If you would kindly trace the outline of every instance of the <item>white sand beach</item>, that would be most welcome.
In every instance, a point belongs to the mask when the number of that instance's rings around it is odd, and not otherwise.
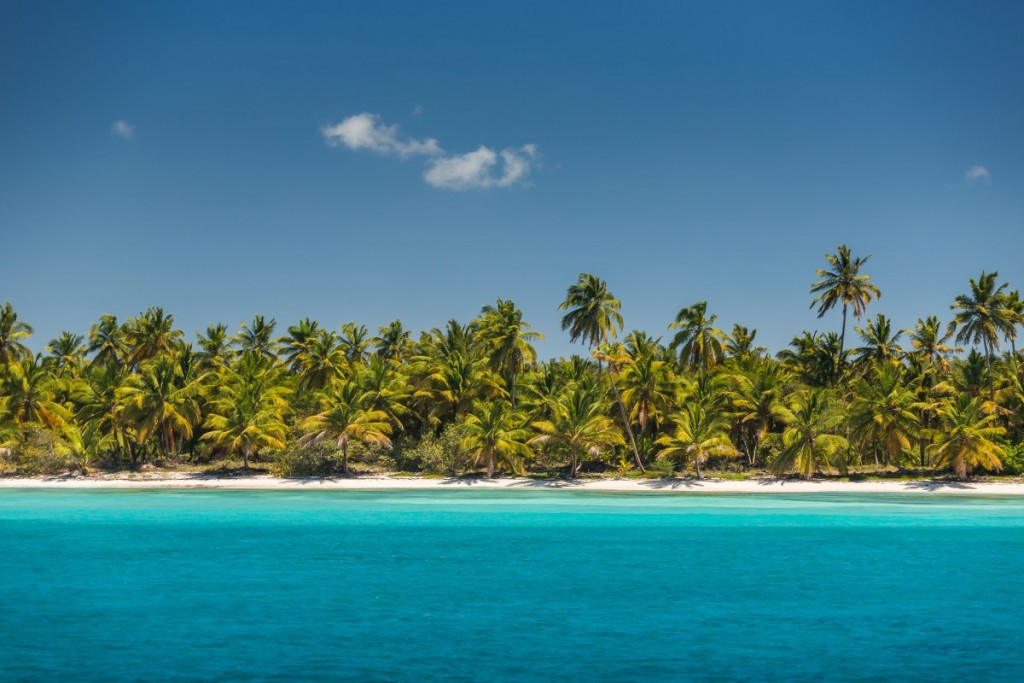
[[[483,490],[497,489],[518,490],[556,489],[592,491],[704,493],[885,493],[956,494],[983,495],[1024,495],[1024,480],[959,482],[943,480],[895,481],[868,481],[860,482],[825,480],[808,481],[770,478],[745,480],[695,479],[609,479],[583,478],[575,480],[515,478],[440,478],[373,476],[345,478],[279,478],[265,475],[234,477],[181,473],[165,474],[146,473],[134,475],[115,475],[84,477],[0,477],[0,489],[29,488],[107,489],[113,488],[162,489],[336,490]]]

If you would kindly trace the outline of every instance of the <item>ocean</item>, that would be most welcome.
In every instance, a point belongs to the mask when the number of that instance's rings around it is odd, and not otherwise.
[[[1024,681],[1019,641],[1024,631],[1024,498],[893,494],[775,494],[615,493],[527,488],[523,490],[396,491],[0,490],[0,681],[423,681],[685,681]]]

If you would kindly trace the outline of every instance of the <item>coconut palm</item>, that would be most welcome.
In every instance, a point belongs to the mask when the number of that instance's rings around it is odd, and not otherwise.
[[[987,369],[991,380],[991,364],[994,354],[1000,347],[1000,336],[1014,337],[1017,318],[1005,293],[1006,283],[997,284],[998,272],[994,271],[990,273],[983,272],[977,280],[970,278],[970,293],[958,295],[950,307],[956,312],[947,330],[950,334],[955,333],[956,341],[963,343],[982,344]],[[990,393],[995,391],[990,383]]]
[[[342,449],[344,474],[349,475],[349,444],[353,442],[391,447],[389,436],[391,429],[387,413],[369,408],[370,396],[360,384],[352,379],[334,383],[320,394],[319,399],[321,411],[302,421],[301,428],[306,434],[299,440],[302,445],[316,445],[326,442],[332,442]]]
[[[500,464],[506,466],[515,474],[525,473],[524,461],[533,454],[526,442],[529,438],[529,431],[525,428],[523,416],[501,399],[483,403],[479,401],[463,423],[464,436],[462,440],[462,447],[468,450],[474,457],[474,464],[486,463],[487,479],[493,478],[496,465]]]
[[[751,358],[762,358],[767,352],[767,348],[755,345],[755,339],[757,335],[757,329],[751,329],[739,324],[734,324],[732,332],[725,336],[723,348],[725,355],[742,361]]]
[[[232,340],[239,345],[243,352],[247,351],[262,357],[267,357],[276,359],[277,341],[273,336],[276,325],[276,319],[266,320],[265,316],[258,314],[254,317],[251,325],[244,322],[240,323],[240,330]]]
[[[672,415],[671,420],[674,426],[672,430],[658,439],[656,443],[662,447],[658,455],[663,458],[678,459],[684,463],[689,462],[693,463],[699,480],[702,476],[701,466],[713,455],[731,456],[737,453],[728,435],[730,423],[725,414],[694,401]]]
[[[335,380],[345,376],[348,370],[347,360],[340,346],[338,336],[329,330],[323,329],[316,329],[312,336],[305,340],[303,347],[289,354],[289,363],[294,368],[298,368],[298,377],[297,386],[300,392],[314,392],[322,390]]]
[[[841,472],[846,472],[846,462],[843,454],[849,446],[847,439],[834,433],[842,420],[842,416],[832,397],[825,390],[806,390],[793,395],[789,404],[780,410],[780,416],[786,425],[782,439],[783,449],[770,464],[770,471],[778,477],[794,468],[806,479],[811,479],[816,472],[837,469]]]
[[[532,341],[543,339],[543,335],[530,329],[530,325],[522,320],[522,311],[518,309],[512,301],[498,298],[495,306],[484,306],[481,311],[481,315],[476,322],[479,329],[478,334],[486,349],[491,369],[496,372],[505,380],[510,396],[512,408],[516,408],[516,381],[519,374],[529,365],[535,362],[537,357]]]
[[[935,315],[923,319],[919,318],[913,330],[904,330],[910,342],[911,354],[921,359],[926,359],[946,373],[950,371],[948,356],[953,353],[961,351],[962,347],[955,347],[947,345],[953,335],[948,331],[943,331],[940,321]]]
[[[780,365],[767,362],[762,362],[749,371],[742,371],[729,376],[730,386],[726,393],[731,405],[731,414],[736,422],[740,441],[743,445],[750,465],[756,465],[759,459],[759,449],[764,438],[774,426],[780,422],[782,415],[783,399],[785,392],[785,373]]]
[[[641,432],[647,432],[649,427],[656,427],[670,409],[673,399],[673,376],[670,365],[648,351],[626,356],[626,361],[621,365],[622,399],[626,405],[630,419],[638,425]]]
[[[126,361],[129,350],[128,326],[120,324],[116,316],[106,314],[101,316],[100,321],[91,326],[88,335],[88,351],[94,354],[93,364],[106,365],[110,364],[121,365]]]
[[[70,377],[77,377],[80,373],[84,363],[87,350],[83,336],[64,330],[61,335],[51,340],[47,346],[47,350],[58,374]]]
[[[287,335],[279,338],[276,342],[284,356],[284,362],[291,371],[300,373],[303,369],[308,345],[314,337],[318,336],[320,330],[318,321],[306,318],[295,325],[289,326]]]
[[[144,444],[151,436],[156,436],[161,449],[166,454],[175,455],[179,453],[182,441],[192,438],[194,427],[200,423],[201,413],[199,399],[202,389],[201,383],[195,379],[186,381],[175,358],[163,355],[144,363],[121,391],[119,395],[125,406],[125,418],[134,428],[140,444]]]
[[[0,424],[6,422],[18,425],[33,424],[56,430],[61,430],[68,426],[72,414],[68,407],[59,399],[60,391],[60,384],[39,357],[27,356],[15,359],[9,364],[0,384]]]
[[[197,343],[200,349],[197,355],[200,363],[205,370],[218,372],[218,374],[224,371],[235,354],[230,347],[232,340],[228,337],[227,326],[222,323],[207,326],[205,334],[197,333]]]
[[[835,254],[826,254],[825,257],[829,264],[828,268],[815,270],[820,279],[811,284],[810,293],[817,294],[810,307],[818,306],[817,314],[819,319],[841,302],[843,311],[842,326],[839,341],[839,362],[843,361],[843,352],[845,348],[845,337],[848,309],[852,305],[854,316],[858,321],[864,314],[867,306],[872,300],[881,297],[880,289],[872,283],[870,276],[860,272],[871,257],[853,257],[848,246],[840,245]]]
[[[363,363],[370,343],[369,332],[365,325],[358,325],[353,322],[342,324],[339,344],[343,354],[350,366]]]
[[[947,402],[938,412],[940,424],[935,443],[930,447],[935,464],[951,466],[959,480],[965,480],[975,468],[983,468],[992,471],[1002,470],[1001,458],[1005,452],[996,440],[1005,433],[1005,429],[996,424],[997,416],[984,411],[981,399],[961,395],[954,400]]]
[[[620,312],[621,302],[612,295],[605,281],[591,274],[581,273],[577,282],[568,288],[566,298],[559,306],[559,310],[567,311],[560,322],[563,330],[570,330],[570,342],[580,341],[592,348],[602,343],[608,344],[615,339],[623,324],[623,319]],[[622,422],[630,443],[637,466],[643,471],[643,466],[628,415],[613,376],[615,368],[609,365],[608,370],[609,382],[620,410]]]
[[[124,404],[121,397],[128,380],[128,372],[124,367],[111,362],[101,365],[91,365],[83,375],[83,381],[77,384],[73,396],[76,408],[76,419],[83,427],[83,431],[90,430],[105,437],[101,442],[106,444],[109,449],[122,457],[128,448],[125,420],[123,416]]]
[[[8,301],[0,309],[0,370],[6,369],[9,365],[17,360],[31,356],[31,352],[23,341],[33,334],[33,328],[26,323],[19,321],[17,314]]]
[[[879,445],[888,461],[899,463],[900,455],[911,448],[911,440],[917,436],[920,427],[918,418],[914,411],[915,395],[903,385],[901,375],[891,364],[873,368],[869,377],[856,380],[853,386],[855,397],[850,405],[849,423],[853,435],[863,443],[870,445],[877,464]]]
[[[173,316],[165,314],[161,307],[151,307],[139,317],[129,319],[125,335],[128,346],[127,359],[136,369],[145,361],[163,354],[169,354],[178,348],[184,333],[173,328]]]
[[[670,344],[670,348],[679,350],[681,365],[711,371],[724,355],[724,342],[725,334],[714,326],[718,316],[707,314],[707,301],[700,301],[679,311],[674,322],[668,328],[678,330]]]
[[[288,406],[286,398],[289,389],[281,383],[281,370],[275,368],[270,358],[252,351],[243,351],[242,359],[230,370],[221,386],[219,396],[212,404],[204,426],[209,430],[201,439],[233,453],[239,453],[243,456],[244,469],[249,470],[249,460],[264,449],[284,449],[287,435],[287,428],[284,421]]]
[[[864,328],[856,327],[856,331],[860,336],[865,345],[855,350],[856,358],[856,363],[864,367],[879,363],[889,363],[900,360],[903,356],[904,352],[898,341],[903,331],[898,331],[894,334],[892,328],[891,320],[882,314],[878,314],[874,320],[869,320]]]
[[[373,337],[370,341],[375,350],[375,354],[384,359],[403,362],[410,342],[410,333],[403,326],[400,320],[392,320],[387,326],[378,327],[378,336]]]
[[[570,477],[577,477],[580,456],[584,454],[595,456],[607,448],[624,443],[621,433],[610,418],[605,415],[606,405],[597,392],[573,382],[556,398],[548,403],[552,418],[534,422],[533,427],[542,434],[533,439],[532,443],[544,446],[559,446],[568,450],[570,457]]]

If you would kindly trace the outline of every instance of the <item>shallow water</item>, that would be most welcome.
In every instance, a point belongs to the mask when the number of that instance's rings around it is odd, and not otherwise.
[[[2,490],[0,494],[0,680],[416,680],[444,678],[458,680],[1023,680],[1018,641],[1024,630],[1024,500],[1017,498],[887,494],[751,495],[521,491],[327,492]]]

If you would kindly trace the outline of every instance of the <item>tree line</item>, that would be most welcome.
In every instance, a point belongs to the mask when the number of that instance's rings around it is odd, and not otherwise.
[[[523,474],[529,471],[575,477],[582,471],[669,476],[690,469],[700,478],[708,467],[802,475],[888,468],[950,472],[962,480],[977,471],[1020,470],[1024,463],[1024,368],[1014,340],[1024,321],[1024,303],[995,272],[981,274],[952,304],[948,323],[928,315],[909,330],[896,330],[886,315],[867,316],[868,306],[882,294],[864,269],[870,257],[855,257],[845,244],[827,258],[809,289],[819,317],[841,313],[841,332],[802,332],[774,356],[756,342],[756,331],[738,324],[724,332],[704,300],[681,309],[662,339],[637,330],[625,334],[621,305],[600,277],[582,273],[562,301],[562,328],[586,353],[540,362],[532,343],[541,338],[512,301],[499,299],[466,325],[454,320],[414,338],[398,319],[372,333],[363,325],[345,322],[337,332],[307,318],[280,331],[275,320],[258,315],[232,334],[224,323],[212,325],[190,342],[161,307],[121,321],[106,314],[85,333],[63,332],[36,355],[26,346],[32,330],[7,302],[0,310],[0,459],[9,470],[25,473],[240,459],[247,470],[253,460],[272,463],[281,474],[350,474],[351,461],[403,470]],[[852,312],[856,342],[849,342],[848,317]]]

